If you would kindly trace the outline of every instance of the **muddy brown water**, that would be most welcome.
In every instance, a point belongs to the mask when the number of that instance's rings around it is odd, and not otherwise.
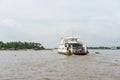
[[[75,55],[69,56],[58,54],[57,55],[57,50],[54,50],[50,51],[0,51],[0,80],[45,80],[43,79],[52,80],[120,80],[120,50],[89,50],[90,53],[87,55]],[[99,52],[99,54],[94,53],[96,52]]]

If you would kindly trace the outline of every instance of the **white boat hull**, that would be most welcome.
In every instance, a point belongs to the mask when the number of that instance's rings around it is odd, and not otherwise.
[[[58,53],[68,55],[73,55],[71,54],[80,55],[84,55],[88,54],[88,51],[80,50],[76,50],[72,52],[70,52],[66,50],[58,50]]]

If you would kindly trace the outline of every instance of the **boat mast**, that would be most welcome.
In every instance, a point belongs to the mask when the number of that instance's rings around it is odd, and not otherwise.
[[[73,28],[72,26],[72,37],[74,37]]]

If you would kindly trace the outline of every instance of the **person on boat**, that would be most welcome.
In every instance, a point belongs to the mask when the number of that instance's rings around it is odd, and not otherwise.
[[[72,54],[71,51],[70,45],[67,46],[67,51],[70,56]]]

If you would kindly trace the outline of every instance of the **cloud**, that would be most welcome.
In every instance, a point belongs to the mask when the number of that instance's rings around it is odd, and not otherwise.
[[[7,26],[11,27],[16,25],[16,21],[12,19],[0,19],[0,25]]]

